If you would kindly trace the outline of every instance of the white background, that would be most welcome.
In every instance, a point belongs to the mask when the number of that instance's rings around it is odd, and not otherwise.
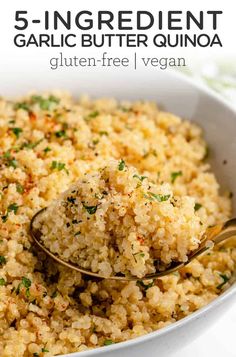
[[[48,10],[79,10],[89,9],[93,11],[98,10],[146,10],[154,12],[160,10],[184,10],[188,9],[192,11],[198,10],[223,10],[224,14],[220,21],[218,32],[222,40],[224,45],[223,49],[195,49],[187,50],[181,49],[161,50],[156,48],[146,49],[139,49],[138,52],[146,55],[159,56],[163,56],[167,55],[174,56],[186,56],[189,62],[199,59],[205,59],[215,57],[230,57],[235,56],[236,52],[235,45],[236,25],[235,10],[235,1],[231,0],[220,1],[218,0],[204,0],[191,1],[187,0],[171,1],[146,1],[135,0],[137,1],[120,0],[115,2],[110,0],[65,1],[55,0],[46,1],[44,0],[37,1],[27,0],[15,1],[11,0],[5,1],[1,0],[0,23],[0,82],[1,80],[1,73],[8,72],[8,83],[0,83],[0,87],[5,88],[13,86],[19,94],[22,88],[17,88],[17,79],[19,75],[29,76],[36,71],[43,76],[50,75],[50,71],[48,64],[48,59],[58,53],[61,50],[55,49],[24,48],[22,49],[16,48],[13,44],[13,36],[17,33],[14,29],[14,12],[17,10],[28,10],[30,15],[31,19],[40,17],[43,11]],[[202,336],[186,347],[180,352],[175,354],[174,357],[212,357],[236,357],[235,339],[236,329],[236,309],[234,304],[228,313],[221,318],[218,322]],[[75,49],[69,50],[63,49],[63,53],[67,55],[90,55],[94,53],[94,49],[90,50],[86,50]],[[108,52],[114,55],[130,54],[135,49],[126,49],[114,48]],[[37,33],[37,28],[40,29],[40,25],[36,25],[30,28],[30,32]],[[0,93],[2,96],[6,93]]]
[[[236,357],[235,331],[236,333],[236,305],[234,304],[228,312],[222,316],[220,320],[215,324],[203,335],[198,338],[193,342],[182,350],[174,354],[173,357]]]

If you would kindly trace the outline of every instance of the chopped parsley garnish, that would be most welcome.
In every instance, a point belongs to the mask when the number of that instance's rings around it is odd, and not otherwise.
[[[3,157],[6,159],[10,159],[11,155],[10,151],[8,151],[4,153]]]
[[[33,143],[31,142],[23,143],[21,147],[22,149],[24,148],[29,149],[33,149],[43,141],[43,139],[41,139]]]
[[[154,281],[153,281],[148,284],[143,284],[145,283],[141,280],[138,280],[136,283],[136,284],[145,290],[145,291],[151,287],[154,286]]]
[[[97,145],[99,143],[99,139],[96,139],[92,140],[93,145]]]
[[[51,95],[47,98],[43,98],[42,96],[34,95],[36,96],[32,96],[31,99],[33,103],[38,103],[39,105],[42,110],[50,110],[52,105],[57,104],[61,101],[56,97],[52,95]]]
[[[7,221],[8,215],[9,213],[13,211],[15,215],[17,213],[19,206],[15,203],[13,203],[9,205],[7,209],[7,214],[2,216],[2,218],[1,216],[3,222],[5,223]]]
[[[182,174],[182,171],[178,171],[176,172],[172,172],[171,175],[171,183],[174,183],[177,178],[177,177],[182,176],[183,172]]]
[[[94,111],[92,112],[88,115],[86,119],[94,118],[98,116],[99,114],[99,112],[98,111]]]
[[[14,159],[8,160],[8,166],[15,168],[16,168],[18,164],[17,160],[13,158]]]
[[[4,278],[0,278],[0,286],[5,286],[6,284],[6,282]]]
[[[81,234],[81,232],[79,231],[75,233],[74,236],[77,236]]]
[[[42,348],[42,352],[47,353],[45,352],[49,352],[50,351],[44,348]]]
[[[51,151],[52,149],[50,147],[46,147],[43,151],[46,153]]]
[[[114,344],[115,342],[110,339],[108,339],[104,341],[104,345],[107,346]]]
[[[108,132],[106,131],[101,131],[100,130],[99,135],[104,136],[102,135],[107,136],[108,136]]]
[[[15,134],[16,138],[20,138],[19,137],[23,130],[21,128],[15,127],[10,129],[13,130],[11,131]]]
[[[15,203],[13,203],[9,205],[7,210],[8,212],[12,212],[13,211],[15,215],[17,213],[19,206]]]
[[[3,224],[4,223],[7,221],[8,215],[8,214],[1,216]]]
[[[63,163],[56,161],[52,161],[51,168],[51,169],[55,169],[59,171],[65,170],[66,173],[69,174],[69,172],[67,168],[66,167],[65,163]]]
[[[21,282],[18,286],[16,290],[16,294],[18,295],[20,291],[21,287],[25,287],[26,289],[26,296],[28,297],[30,296],[30,292],[29,290],[31,286],[31,280],[25,277],[22,277],[22,281]]]
[[[17,183],[16,185],[16,189],[18,193],[23,194],[24,192],[24,188],[21,184]]]
[[[220,276],[223,280],[223,282],[217,286],[217,289],[221,289],[229,280],[230,278],[224,274],[219,274]]]
[[[163,202],[168,200],[169,199],[171,195],[170,194],[166,195],[156,194],[151,192],[147,192],[147,194],[143,194],[145,195],[143,196],[151,201],[154,201],[155,200],[159,202]]]
[[[90,215],[92,215],[96,213],[98,205],[94,206],[88,206],[83,203],[83,206]]]
[[[123,171],[125,167],[125,161],[122,159],[121,159],[118,165],[118,169],[119,171]]]
[[[0,255],[0,266],[4,265],[5,263],[6,265],[6,258],[4,256]]]
[[[10,167],[16,168],[18,164],[17,160],[13,157],[11,155],[10,151],[8,151],[4,153],[3,157],[5,161],[5,164]]]
[[[196,202],[194,206],[194,210],[197,211],[202,207],[202,204]]]
[[[35,357],[39,357],[39,355],[36,351],[34,354],[33,352],[33,356]]]
[[[65,130],[61,130],[56,132],[55,131],[55,136],[58,138],[66,137],[67,135],[66,136],[66,131]]]
[[[29,105],[25,102],[20,102],[22,103],[16,103],[15,108],[16,110],[21,109],[25,110],[26,111],[30,111]]]
[[[140,176],[136,174],[132,176],[134,177],[132,178],[137,178],[138,179],[142,182],[146,177],[147,179],[147,176]]]

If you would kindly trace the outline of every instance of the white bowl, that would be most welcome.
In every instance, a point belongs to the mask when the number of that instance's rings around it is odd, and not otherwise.
[[[83,93],[98,97],[105,96],[113,96],[120,99],[147,99],[155,101],[169,111],[196,122],[202,126],[205,132],[205,137],[209,145],[211,154],[210,158],[214,171],[223,189],[227,188],[236,194],[236,161],[235,157],[236,151],[236,112],[223,99],[206,88],[193,83],[187,78],[174,72],[161,71],[143,73],[134,71],[125,74],[118,71],[102,73],[98,71],[86,71],[81,73],[67,68],[66,72],[49,71],[43,75],[34,72],[30,75],[25,73],[19,74],[18,78],[12,77],[6,74],[6,78],[1,78],[1,95],[20,95],[30,90],[66,89],[76,96]],[[89,356],[132,357],[155,356],[162,357],[169,356],[171,352],[176,351],[201,334],[221,315],[226,311],[235,298],[236,285],[235,283],[220,296],[205,307],[185,318],[165,328],[141,337],[114,345],[98,348],[94,350],[66,355],[82,357]],[[223,164],[223,160],[227,160],[227,164]]]

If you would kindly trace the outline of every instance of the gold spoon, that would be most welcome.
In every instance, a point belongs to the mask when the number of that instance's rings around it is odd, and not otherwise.
[[[236,236],[236,218],[226,221],[225,223],[216,225],[207,229],[202,238],[201,243],[198,248],[189,254],[187,262],[173,262],[164,270],[154,272],[156,273],[149,274],[140,279],[136,277],[123,275],[121,274],[113,276],[105,277],[97,273],[92,272],[84,269],[75,264],[62,260],[58,255],[53,253],[48,249],[44,246],[40,238],[41,236],[41,232],[34,228],[34,222],[36,218],[41,213],[47,209],[43,208],[35,214],[31,220],[30,225],[30,234],[35,242],[46,254],[59,263],[67,267],[75,270],[81,273],[98,278],[121,280],[127,280],[125,281],[136,280],[147,280],[156,278],[164,276],[174,272],[180,269],[190,263],[194,259],[209,249],[214,245],[218,244],[225,240],[234,236]]]

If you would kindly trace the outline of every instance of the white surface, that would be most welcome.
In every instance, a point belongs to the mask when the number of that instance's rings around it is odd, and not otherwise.
[[[211,327],[200,337],[193,342],[182,350],[174,354],[173,357],[213,357],[223,357],[221,356],[230,357],[236,357],[236,345],[235,341],[236,323],[236,305],[234,304],[227,313],[226,313]]]

